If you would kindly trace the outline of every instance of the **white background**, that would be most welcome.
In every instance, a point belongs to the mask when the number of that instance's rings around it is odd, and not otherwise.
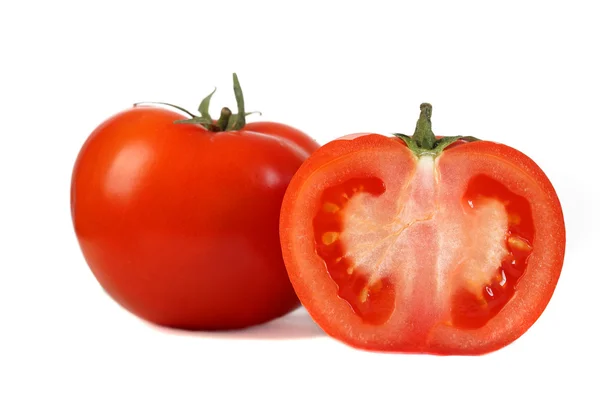
[[[594,1],[412,2],[308,2],[215,1],[55,2],[7,1],[0,4],[0,399],[248,399],[429,398],[491,399],[496,398],[600,398],[598,386],[600,261],[598,137],[600,130],[598,39],[600,32]],[[72,230],[69,209],[70,174],[76,155],[85,138],[102,120],[137,101],[159,100],[193,108],[215,86],[219,87],[212,104],[234,106],[230,75],[238,72],[246,97],[247,110],[261,109],[263,116],[250,118],[285,122],[307,132],[323,143],[343,134],[363,131],[412,133],[421,101],[434,103],[433,130],[440,135],[470,134],[514,146],[532,157],[551,178],[563,205],[567,228],[567,255],[559,285],[545,313],[523,337],[503,350],[483,357],[445,357],[374,354],[353,350],[325,336],[302,311],[269,325],[236,334],[178,334],[149,326],[119,308],[99,287],[82,258]]]

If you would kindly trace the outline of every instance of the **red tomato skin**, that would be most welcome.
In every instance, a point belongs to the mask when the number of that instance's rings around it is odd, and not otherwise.
[[[237,329],[262,323],[283,315],[297,308],[299,303],[286,273],[279,244],[278,225],[280,206],[286,188],[294,173],[315,147],[302,148],[309,141],[296,131],[279,124],[266,135],[247,130],[213,133],[197,125],[174,124],[174,120],[183,119],[180,114],[161,108],[143,106],[126,110],[106,120],[90,136],[81,149],[73,170],[71,188],[71,210],[74,229],[85,259],[94,275],[106,292],[125,308],[142,319],[163,326],[192,330]],[[295,136],[299,143],[295,143],[285,137]],[[267,123],[262,126],[274,128]]]
[[[320,146],[314,139],[301,131],[295,128],[282,123],[262,121],[247,123],[244,130],[248,131],[257,132],[265,134],[273,135],[287,139],[293,142],[301,148],[312,153],[317,150]]]
[[[524,154],[508,146],[488,141],[460,142],[447,148],[442,156],[448,163],[459,162],[461,156],[469,155],[475,160],[482,159],[507,166],[526,175],[536,191],[536,196],[544,201],[544,206],[535,220],[541,240],[536,243],[535,259],[543,258],[544,264],[533,262],[528,273],[520,280],[518,292],[502,311],[482,328],[474,330],[463,330],[442,323],[430,331],[428,335],[418,341],[391,340],[395,332],[384,338],[382,334],[386,329],[385,325],[377,327],[362,323],[345,301],[337,296],[337,287],[315,254],[313,240],[310,236],[313,209],[300,202],[304,194],[316,190],[306,182],[318,173],[325,175],[341,160],[356,154],[380,151],[397,152],[396,158],[405,159],[407,167],[413,155],[401,139],[372,133],[362,133],[343,137],[326,144],[309,157],[293,178],[284,197],[280,221],[280,234],[284,259],[292,283],[301,301],[313,319],[326,333],[350,346],[363,350],[393,352],[422,353],[441,355],[478,355],[495,351],[511,343],[525,333],[541,315],[551,298],[561,273],[565,250],[566,238],[563,214],[560,202],[550,181],[537,164]],[[363,165],[354,164],[351,174],[361,174],[371,159],[365,155]],[[305,234],[309,236],[301,241],[296,238]],[[514,314],[520,310],[527,310],[520,315]]]

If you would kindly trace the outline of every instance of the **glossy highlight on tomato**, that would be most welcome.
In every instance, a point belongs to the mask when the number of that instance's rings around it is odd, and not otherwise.
[[[289,181],[305,159],[319,147],[315,141],[297,129],[275,122],[246,123],[239,82],[234,74],[234,85],[239,111],[235,116],[226,107],[217,121],[208,114],[209,101],[203,101],[199,108],[201,115],[186,119],[184,115],[155,105],[136,106],[116,114],[97,127],[82,147],[73,170],[71,190],[71,210],[74,229],[84,257],[95,277],[108,294],[126,309],[143,319],[159,325],[183,329],[204,330],[241,328],[266,322],[290,312],[300,305],[285,270],[279,243],[278,225],[281,202]]]
[[[284,259],[292,283],[300,299],[315,321],[330,335],[354,347],[373,350],[441,354],[481,354],[496,350],[516,340],[536,321],[550,300],[562,268],[565,244],[564,220],[558,198],[548,178],[531,159],[511,147],[470,137],[436,137],[431,130],[431,106],[423,103],[414,136],[399,135],[392,137],[375,134],[352,135],[326,144],[309,158],[294,176],[284,198],[280,223],[280,233]]]

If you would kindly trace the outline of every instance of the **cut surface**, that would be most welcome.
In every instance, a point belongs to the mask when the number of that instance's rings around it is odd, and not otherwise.
[[[414,342],[422,341],[436,324],[445,324],[465,329],[475,329],[483,326],[504,307],[513,295],[518,281],[526,269],[527,260],[533,249],[534,232],[530,205],[525,198],[516,195],[495,179],[483,174],[473,176],[461,193],[448,188],[452,181],[447,182],[435,159],[428,155],[418,159],[414,173],[396,190],[387,190],[384,182],[376,177],[353,178],[325,189],[321,197],[321,207],[313,220],[316,251],[326,264],[328,272],[338,287],[338,296],[347,302],[364,323],[375,326],[387,323],[403,327],[404,336]]]
[[[280,216],[280,234],[283,254],[289,277],[299,298],[317,324],[331,336],[351,346],[367,350],[441,354],[482,354],[496,350],[516,340],[537,320],[549,302],[561,272],[565,248],[565,227],[560,203],[552,185],[541,169],[527,156],[508,146],[486,141],[456,143],[432,159],[426,154],[417,157],[401,140],[373,134],[361,134],[328,143],[315,152],[296,173],[286,192]]]

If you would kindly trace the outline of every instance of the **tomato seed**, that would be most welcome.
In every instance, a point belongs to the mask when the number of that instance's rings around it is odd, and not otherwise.
[[[330,245],[338,240],[339,236],[339,232],[325,232],[322,237],[322,242],[326,245]]]
[[[335,213],[339,211],[340,209],[340,207],[336,204],[329,202],[325,202],[323,205],[323,211],[330,213]]]

